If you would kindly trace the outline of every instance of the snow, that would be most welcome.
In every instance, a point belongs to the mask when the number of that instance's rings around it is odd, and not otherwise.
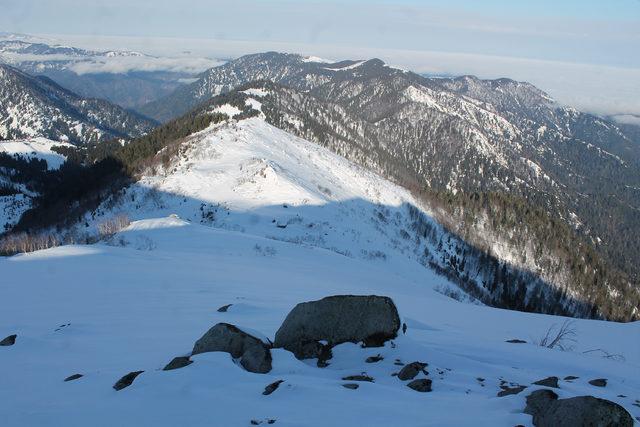
[[[33,139],[9,141],[0,141],[0,151],[13,156],[20,156],[26,158],[34,158],[41,159],[46,161],[49,169],[58,169],[67,160],[64,156],[52,150],[53,147],[73,147],[71,144],[53,141],[42,137],[33,138]]]
[[[326,70],[333,71],[338,71],[351,70],[357,68],[366,62],[368,62],[364,60],[363,60],[356,62],[353,64],[347,66],[336,68],[325,68]]]
[[[215,113],[219,113],[227,115],[230,119],[241,113],[243,112],[238,108],[229,104],[224,104],[213,109],[212,112]]]
[[[241,92],[251,96],[262,97],[266,96],[270,94],[270,91],[267,90],[263,88],[250,88]]]
[[[549,375],[575,375],[581,378],[572,383],[561,381],[560,397],[589,394],[619,402],[635,415],[639,414],[630,403],[640,389],[638,336],[640,324],[616,324],[594,321],[576,321],[578,348],[569,353],[528,344],[507,344],[505,339],[518,338],[529,340],[543,335],[547,328],[563,319],[459,303],[433,291],[429,283],[381,264],[355,260],[327,251],[179,221],[140,221],[120,236],[129,240],[144,236],[157,244],[153,251],[101,245],[57,248],[0,260],[4,280],[0,295],[8,303],[0,313],[0,335],[19,334],[16,345],[2,348],[0,398],[7,409],[3,413],[3,425],[185,425],[246,426],[251,419],[274,419],[283,426],[370,425],[531,425],[531,418],[523,413],[525,395],[538,387],[532,386],[518,396],[496,398],[500,378],[526,385]],[[273,370],[266,375],[243,372],[226,353],[212,353],[193,356],[194,364],[169,373],[159,370],[175,356],[188,354],[197,339],[217,322],[227,322],[258,331],[271,338],[290,309],[298,302],[344,293],[390,295],[408,324],[408,332],[395,340],[396,347],[362,349],[350,343],[336,347],[330,366],[322,370],[281,350],[273,350]],[[434,390],[431,394],[415,393],[393,376],[396,357],[405,362],[416,360],[428,362]],[[354,391],[341,388],[341,377],[366,372],[377,380]],[[134,370],[146,370],[130,388],[117,392],[110,387],[123,375]],[[609,360],[583,351],[596,348],[625,355],[626,361]],[[272,396],[261,395],[264,386],[281,378],[285,381]],[[267,258],[254,251],[255,244],[273,246],[277,255]],[[601,389],[588,385],[587,379],[607,377],[610,385]],[[384,361],[365,365],[364,358],[380,353]],[[74,372],[86,375],[70,383],[62,380]],[[234,303],[227,313],[217,313],[218,306]],[[210,412],[212,403],[223,411]],[[485,377],[484,387],[476,380]]]
[[[315,56],[306,56],[308,57],[303,57],[302,60],[304,62],[326,63],[330,63],[335,62],[330,60],[325,59]]]
[[[248,426],[252,420],[276,419],[275,426],[378,425],[532,425],[531,417],[522,413],[532,382],[550,376],[580,376],[575,382],[560,381],[559,396],[592,395],[618,402],[636,417],[640,411],[632,404],[640,389],[640,322],[623,324],[575,319],[576,342],[569,352],[534,345],[550,326],[562,324],[563,318],[497,309],[453,300],[437,290],[452,284],[418,263],[416,254],[424,250],[424,242],[398,237],[407,224],[406,204],[418,203],[403,189],[321,147],[268,125],[260,117],[214,125],[188,139],[181,157],[164,172],[146,175],[116,203],[109,202],[87,221],[91,226],[115,213],[126,212],[135,222],[106,242],[87,246],[71,245],[0,259],[0,300],[9,302],[0,311],[0,338],[17,332],[16,345],[0,348],[0,401],[2,426],[47,425],[83,426],[140,425]],[[314,361],[300,361],[284,350],[273,350],[273,370],[267,374],[246,373],[227,353],[205,353],[193,357],[194,364],[171,372],[160,369],[174,357],[189,354],[195,341],[217,322],[226,322],[271,341],[288,312],[298,303],[336,294],[387,295],[393,298],[409,330],[384,347],[364,349],[353,343],[336,346],[328,368],[316,368]],[[391,374],[400,370],[393,360],[428,362],[433,393],[416,393]],[[375,383],[361,383],[358,390],[343,389],[341,377],[365,372],[375,378]],[[497,398],[501,379],[529,386],[521,395]],[[124,373],[145,370],[130,387],[117,392],[111,387]],[[285,380],[271,396],[262,395],[265,386],[277,380]],[[610,380],[606,388],[591,387],[587,380],[600,377]],[[370,365],[363,360],[379,353],[385,360]],[[85,376],[69,383],[62,380],[75,372]],[[513,338],[528,340],[527,344],[504,343]],[[218,306],[234,304],[226,313],[217,312]],[[621,357],[605,358],[596,348]]]

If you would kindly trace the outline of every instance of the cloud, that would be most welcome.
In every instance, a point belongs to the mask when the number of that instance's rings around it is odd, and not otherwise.
[[[612,119],[620,123],[634,125],[640,126],[640,116],[636,115],[626,114],[622,114],[624,115],[617,115],[611,116]]]
[[[135,71],[144,71],[148,72],[157,71],[181,72],[191,74],[198,74],[212,67],[222,64],[222,61],[207,58],[193,57],[161,57],[139,56],[120,56],[116,57],[95,57],[90,60],[76,62],[70,65],[69,69],[79,74],[90,74],[107,73],[122,74]]]
[[[640,67],[627,67],[543,59],[536,59],[510,56],[412,49],[376,48],[329,44],[259,40],[232,40],[106,36],[54,36],[66,43],[80,47],[104,50],[111,49],[131,49],[157,55],[156,64],[145,64],[143,59],[125,59],[121,64],[84,66],[78,71],[87,72],[110,69],[118,72],[127,69],[159,67],[164,61],[164,67],[188,67],[192,57],[233,58],[246,54],[272,50],[339,59],[362,59],[378,57],[395,66],[421,73],[434,73],[455,75],[472,74],[482,78],[508,77],[516,80],[530,82],[548,93],[561,103],[573,106],[581,110],[602,115],[619,115],[632,114],[640,116]],[[206,61],[193,60],[192,68],[205,67]]]
[[[105,73],[122,74],[137,71],[165,71],[185,73],[194,75],[223,63],[223,61],[208,58],[184,56],[174,57],[159,57],[144,55],[129,55],[125,54],[112,56],[98,55],[81,57],[72,55],[58,54],[45,54],[41,55],[10,52],[1,52],[0,61],[15,65],[26,62],[55,62],[80,75]]]

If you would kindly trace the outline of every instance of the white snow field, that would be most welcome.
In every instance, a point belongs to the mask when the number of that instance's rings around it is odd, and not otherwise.
[[[72,145],[67,143],[54,141],[40,137],[30,139],[0,141],[0,153],[5,153],[9,155],[26,159],[30,159],[35,158],[46,161],[48,169],[59,169],[66,159],[63,155],[52,150],[53,147],[60,146],[72,147]],[[21,193],[7,196],[0,196],[0,232],[4,230],[5,225],[13,226],[20,218],[23,213],[31,208],[31,198],[35,195],[22,184],[16,184],[5,178],[0,175],[0,185],[4,184],[18,189]]]
[[[0,141],[0,153],[5,153],[14,156],[19,156],[26,159],[36,158],[46,161],[49,169],[59,169],[62,164],[66,161],[66,157],[52,150],[53,147],[73,147],[73,145],[63,142],[54,141],[41,137],[37,137],[32,139]]]
[[[16,344],[0,348],[0,426],[249,426],[253,422],[283,426],[495,426],[532,425],[531,417],[523,413],[526,395],[540,387],[530,383],[554,375],[560,377],[559,397],[591,395],[617,402],[638,418],[640,407],[633,406],[640,397],[640,322],[624,324],[575,319],[575,342],[570,350],[548,349],[534,344],[551,326],[563,324],[564,318],[503,310],[451,299],[440,292],[456,287],[420,264],[418,255],[427,243],[401,237],[409,219],[404,203],[416,203],[406,191],[316,145],[291,136],[255,118],[212,127],[191,137],[177,162],[161,173],[147,175],[118,201],[107,202],[94,218],[86,216],[91,227],[114,214],[125,213],[135,222],[107,241],[89,246],[66,246],[0,259],[0,338],[17,333]],[[195,341],[216,323],[227,322],[272,338],[287,314],[298,303],[337,294],[386,295],[394,299],[408,331],[382,348],[362,348],[355,343],[335,346],[329,367],[317,368],[315,360],[301,361],[285,350],[273,349],[273,370],[266,375],[243,371],[226,352],[194,355],[192,365],[172,371],[161,370],[174,356],[189,355]],[[426,361],[434,391],[418,393],[391,374],[400,369],[395,362]],[[375,378],[375,383],[361,382],[358,390],[345,389],[341,377],[365,372]],[[501,381],[529,386],[519,394],[497,398]],[[144,369],[131,386],[117,392],[111,387],[122,375]],[[265,386],[277,380],[285,380],[272,395],[262,395]],[[591,386],[589,379],[607,378],[607,387]],[[380,354],[384,360],[365,364],[365,358]],[[64,382],[66,376],[83,374],[79,380]],[[514,338],[528,341],[524,345],[504,342]],[[217,312],[218,307],[233,303],[227,312]],[[561,380],[568,375],[580,377],[572,381]]]

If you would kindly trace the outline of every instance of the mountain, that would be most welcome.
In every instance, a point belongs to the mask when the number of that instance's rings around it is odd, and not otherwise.
[[[271,52],[246,56],[205,72],[198,81],[178,89],[173,95],[143,107],[146,113],[161,120],[174,117],[214,96],[244,83],[264,79],[288,87],[292,92],[281,96],[266,118],[272,124],[324,145],[417,191],[464,193],[504,193],[522,198],[529,207],[543,209],[552,217],[570,225],[611,265],[627,274],[636,284],[640,277],[640,243],[633,237],[640,232],[640,147],[635,134],[623,131],[613,122],[560,105],[544,92],[529,84],[506,79],[482,80],[469,76],[454,78],[428,78],[388,66],[379,60],[326,63],[296,55]],[[477,221],[488,213],[485,208],[473,207],[476,224],[466,224],[465,228],[481,229],[483,225]],[[469,230],[459,230],[467,238],[471,238]]]
[[[38,136],[77,144],[83,144],[115,138],[125,138],[139,136],[147,132],[156,125],[153,121],[103,100],[83,98],[44,77],[33,77],[12,67],[0,64],[0,138],[5,139],[29,138]]]
[[[532,425],[526,401],[532,393],[552,393],[543,385],[558,382],[558,403],[577,396],[597,396],[589,403],[602,405],[630,416],[640,416],[637,404],[640,322],[620,323],[574,319],[496,309],[478,302],[419,260],[453,256],[466,248],[434,220],[430,207],[399,186],[322,147],[277,128],[264,121],[272,89],[253,87],[215,99],[203,108],[121,147],[120,158],[137,158],[143,168],[138,181],[111,195],[96,211],[84,213],[75,228],[77,243],[83,233],[102,233],[98,242],[66,245],[0,259],[0,299],[11,302],[0,310],[0,338],[16,334],[13,345],[0,347],[0,397],[11,410],[3,412],[3,426],[66,425],[248,426],[447,425]],[[314,358],[299,360],[284,348],[270,348],[276,333],[296,304],[335,295],[369,295],[390,296],[404,325],[397,337],[376,348],[361,342],[330,343],[332,356],[322,365]],[[192,355],[195,341],[218,323],[233,325],[269,348],[270,372],[258,374],[245,370],[241,361],[222,350]],[[414,360],[426,364],[414,378],[430,385],[430,392],[416,392],[399,372]],[[343,310],[345,328],[371,321],[357,310]],[[113,385],[129,373],[137,378],[127,387],[116,392]],[[187,357],[182,369],[162,370],[176,356]],[[567,334],[557,344],[544,343],[545,334],[553,338],[564,325]],[[160,146],[151,160],[144,158],[143,144]],[[606,377],[606,387],[594,387],[589,381]],[[327,320],[319,315],[308,328],[316,328]]]
[[[49,171],[59,169],[66,160],[65,156],[56,150],[63,148],[72,149],[72,145],[40,138],[12,141],[0,141],[0,233],[11,229],[20,219],[23,214],[33,207],[33,199],[39,196],[40,184],[42,180],[46,180]]]
[[[220,62],[203,58],[167,58],[154,56],[132,51],[118,51],[114,50],[102,51],[82,49],[58,44],[50,40],[15,34],[0,34],[0,62],[14,67],[28,74],[48,77],[60,85],[86,98],[101,98],[126,108],[134,109],[138,106],[167,95],[183,84],[193,79],[201,71]]]

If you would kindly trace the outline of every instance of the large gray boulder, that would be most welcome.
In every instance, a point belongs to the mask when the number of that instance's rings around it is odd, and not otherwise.
[[[559,399],[557,394],[549,390],[537,390],[526,397],[527,405],[524,412],[533,416],[533,424],[538,427],[553,427],[557,426],[570,427],[580,427],[584,426],[599,427],[633,427],[633,420],[630,414],[621,406],[613,402],[591,396],[582,396],[564,399]]]
[[[272,359],[270,351],[270,345],[264,342],[260,339],[241,330],[237,327],[233,325],[225,323],[218,323],[204,334],[195,344],[192,353],[194,355],[202,353],[219,351],[228,353],[234,358],[240,358],[240,364],[248,371],[256,373],[268,373],[272,368]]]
[[[389,297],[371,295],[367,296],[341,295],[327,297],[317,301],[306,302],[298,304],[288,315],[276,334],[274,346],[287,349],[292,352],[300,359],[319,357],[323,347],[322,341],[326,341],[328,347],[347,342],[363,342],[365,346],[382,346],[386,340],[395,338],[401,325],[399,316],[395,305]]]

